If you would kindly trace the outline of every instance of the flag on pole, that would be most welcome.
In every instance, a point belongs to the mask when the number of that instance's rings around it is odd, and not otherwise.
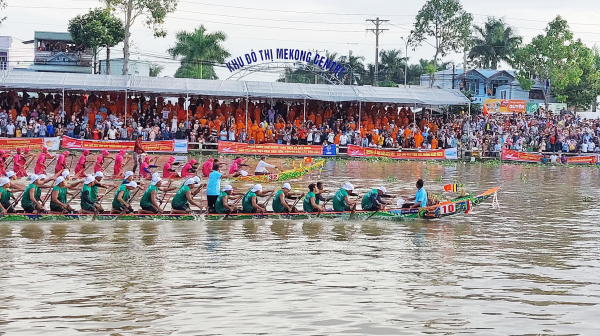
[[[456,184],[449,184],[444,186],[444,190],[448,192],[457,192],[458,188],[458,185]]]
[[[471,211],[472,207],[471,200],[469,199],[466,200],[466,205],[465,214],[467,214]]]
[[[304,163],[307,163],[308,164],[312,162],[312,157],[304,157]]]
[[[484,116],[487,116],[489,112],[488,113],[487,107],[484,103],[483,106],[483,107],[482,111]]]

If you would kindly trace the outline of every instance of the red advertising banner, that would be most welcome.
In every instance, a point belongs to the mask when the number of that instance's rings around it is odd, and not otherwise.
[[[594,155],[595,156],[583,156],[571,157],[567,157],[567,164],[597,164],[598,162],[598,156]]]
[[[540,154],[529,153],[516,151],[508,149],[503,149],[502,152],[502,160],[516,161],[523,162],[541,162],[542,160],[542,155]]]
[[[78,149],[82,150],[86,149],[91,150],[101,150],[116,151],[120,150],[133,151],[135,141],[88,140],[82,139],[76,139],[65,136],[63,136],[61,147],[69,149]],[[175,140],[167,140],[165,141],[146,141],[141,144],[144,150],[152,152],[175,152]]]
[[[347,152],[348,156],[355,157],[386,157],[394,159],[424,160],[442,160],[446,158],[445,150],[430,150],[418,152],[405,152],[385,150],[356,146],[355,145],[347,145]]]
[[[244,143],[228,142],[220,141],[218,144],[218,152],[224,154],[235,154],[258,155],[281,155],[304,156],[319,156],[323,155],[323,147],[319,146],[307,145],[294,146],[277,144],[260,144],[252,145]]]
[[[44,145],[44,138],[0,138],[0,148],[4,150],[14,150],[18,148],[28,148],[36,150],[41,150]]]

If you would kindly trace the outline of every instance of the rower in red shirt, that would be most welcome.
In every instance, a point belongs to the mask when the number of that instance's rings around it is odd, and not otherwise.
[[[38,158],[37,162],[36,160],[36,165],[34,169],[34,173],[38,175],[42,174],[46,175],[46,165],[45,163],[47,159],[50,159],[55,157],[53,156],[48,153],[48,149],[45,146],[42,150],[42,152]]]
[[[94,173],[97,173],[98,171],[103,172],[103,169],[104,159],[109,156],[109,152],[107,150],[103,150],[101,154],[98,157],[94,166]]]
[[[55,168],[55,174],[56,174],[64,170],[65,169],[67,169],[66,162],[66,156],[67,158],[70,154],[70,152],[68,151],[64,151],[63,153],[58,156],[57,162]]]
[[[125,150],[120,150],[118,154],[116,155],[114,163],[113,176],[115,177],[119,177],[122,175],[123,171],[123,163],[125,152]]]
[[[177,173],[175,171],[172,167],[172,166],[175,161],[175,157],[171,156],[169,159],[165,164],[163,167],[163,175],[162,175],[164,179],[168,179],[170,178],[177,177]]]

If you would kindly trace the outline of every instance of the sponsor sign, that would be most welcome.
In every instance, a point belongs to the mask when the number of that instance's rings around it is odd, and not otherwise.
[[[355,157],[386,157],[394,159],[424,160],[442,160],[446,158],[445,150],[442,149],[438,150],[432,150],[417,152],[403,152],[370,148],[353,145],[348,145],[347,150],[348,156]]]
[[[555,114],[559,114],[561,110],[565,109],[566,111],[567,109],[567,104],[565,103],[549,103],[548,108],[548,110],[553,112]],[[536,111],[537,112],[538,108],[542,108],[545,109],[545,104],[543,103],[527,103],[527,114],[533,115]]]
[[[592,156],[585,156],[567,157],[567,164],[597,164],[598,162],[598,158],[597,154]]]
[[[485,99],[484,104],[488,113],[508,113],[512,114],[514,112],[521,113],[525,113],[527,109],[527,104],[526,100],[514,100],[492,99]]]
[[[65,136],[63,136],[62,143],[62,148],[85,150],[83,149],[94,150],[101,150],[116,151],[120,150],[133,151],[135,141],[117,141],[95,140],[76,139]],[[146,141],[141,144],[144,150],[151,152],[187,153],[187,140],[184,147],[183,142],[178,142],[177,147],[175,144],[175,140],[166,140],[164,141]]]
[[[540,154],[536,154],[516,151],[508,149],[506,149],[506,148],[502,150],[502,160],[514,161],[525,162],[541,162],[542,160],[542,155]]]
[[[336,152],[335,145],[330,145],[325,147],[310,145],[293,146],[277,144],[251,144],[220,141],[218,144],[218,152],[224,154],[268,155],[280,155],[303,156],[334,156]]]
[[[40,150],[44,147],[46,147],[50,150],[58,150],[60,147],[60,137],[52,137],[50,138],[0,138],[0,149],[7,150],[15,150],[18,148],[29,148],[35,150]]]

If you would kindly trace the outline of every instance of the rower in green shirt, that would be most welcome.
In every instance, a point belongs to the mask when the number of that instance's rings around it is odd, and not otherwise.
[[[158,192],[159,190],[165,193],[169,191],[175,190],[175,187],[171,188],[161,186],[162,180],[159,173],[154,173],[152,179],[151,183],[143,195],[140,202],[141,210],[138,212],[141,214],[153,214],[164,213],[160,206],[160,202],[158,200]]]
[[[280,190],[275,194],[272,205],[274,213],[288,213],[299,212],[294,205],[289,205],[285,199],[292,199],[294,200],[302,198],[305,194],[303,193],[299,195],[291,193],[291,185],[288,183],[284,183],[281,190]]]
[[[234,193],[232,185],[226,185],[221,192],[216,201],[215,206],[216,212],[220,214],[225,214],[234,213],[238,211],[238,209],[236,205],[239,201],[243,199],[243,194]],[[229,202],[233,195],[239,196],[234,203],[230,205]]]
[[[112,214],[119,214],[123,212],[124,209],[126,213],[133,213],[134,211],[129,202],[130,198],[130,191],[136,189],[138,186],[136,182],[133,181],[126,184],[122,184],[118,187],[112,203]]]
[[[313,212],[324,212],[326,211],[323,207],[319,205],[320,200],[316,197],[315,192],[317,189],[316,184],[311,184],[307,187],[309,187],[309,191],[306,195],[303,202],[303,208],[304,212],[312,213]]]
[[[267,191],[263,192],[262,184],[256,184],[254,187],[244,194],[242,202],[242,206],[244,213],[263,213],[266,211],[266,207],[262,206],[263,205],[258,204],[258,197],[263,197],[273,192],[274,191]]]
[[[40,176],[34,174],[30,176],[30,184],[26,188],[22,196],[21,205],[25,212],[26,213],[35,213],[44,212],[41,201],[41,190],[40,186],[43,182]]]
[[[349,195],[354,196],[358,195],[352,192],[356,188],[350,183],[345,183],[342,188],[339,189],[335,194],[333,200],[333,207],[334,211],[342,212],[343,211],[356,211],[357,201],[349,201]]]
[[[192,193],[190,188],[200,184],[200,179],[197,175],[185,181],[182,187],[181,187],[173,198],[171,205],[172,210],[171,211],[172,214],[186,214],[191,212],[190,204],[191,204],[201,209],[203,207],[192,198],[201,190],[200,187],[193,193]]]
[[[67,190],[74,187],[78,186],[81,182],[76,182],[72,184],[67,184],[65,177],[59,176],[56,180],[54,188],[52,189],[50,203],[50,210],[54,212],[74,212],[74,209],[68,204],[67,197]]]
[[[12,193],[10,187],[11,185],[9,177],[4,177],[0,179],[0,210],[1,208],[0,214],[4,215],[10,212],[14,212],[11,201]]]
[[[369,211],[375,211],[384,210],[385,206],[389,204],[380,198],[393,198],[393,196],[385,194],[386,192],[386,188],[381,186],[368,192],[363,198],[361,204],[362,210]]]

